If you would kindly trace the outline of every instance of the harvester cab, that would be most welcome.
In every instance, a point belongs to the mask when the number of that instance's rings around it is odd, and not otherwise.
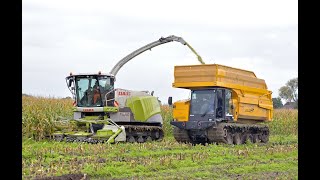
[[[73,114],[73,118],[68,121],[69,126],[61,125],[62,121],[57,121],[57,127],[58,131],[53,134],[55,140],[61,141],[65,140],[68,142],[87,142],[91,143],[106,142],[110,143],[123,141],[134,142],[143,142],[155,140],[162,140],[163,136],[162,124],[163,122],[161,114],[160,105],[157,97],[153,96],[153,92],[145,91],[138,91],[116,88],[114,86],[115,76],[108,74],[101,74],[100,72],[96,74],[71,74],[66,78],[66,82],[69,89],[73,96],[74,101]]]
[[[70,76],[66,77],[67,84],[70,91],[73,95],[74,103],[74,112],[73,119],[69,121],[72,125],[67,128],[61,130],[53,133],[55,140],[61,141],[65,139],[68,142],[88,142],[93,143],[104,142],[111,143],[123,141],[126,141],[125,127],[117,125],[110,117],[110,113],[118,112],[119,108],[114,105],[115,100],[114,89],[114,76],[100,73],[96,74],[82,74],[74,75],[70,73]]]
[[[71,75],[66,78],[69,90],[70,90],[74,97],[75,103],[78,107],[95,107],[114,106],[114,76],[99,73],[99,74]]]

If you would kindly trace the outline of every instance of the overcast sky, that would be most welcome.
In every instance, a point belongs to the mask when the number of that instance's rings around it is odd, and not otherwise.
[[[101,71],[107,74],[119,60],[135,50],[162,37],[173,35],[180,36],[192,46],[199,53],[206,64],[216,63],[252,71],[260,78],[265,80],[274,97],[278,97],[278,89],[285,84],[288,80],[298,76],[298,0],[275,1],[271,0],[261,1],[252,0],[230,1],[215,1],[211,0],[205,1],[168,0],[154,1],[147,0],[135,1],[116,1],[94,0],[89,1],[75,0],[23,0],[22,25],[22,67],[22,92],[32,95],[62,97],[71,96],[65,82],[65,77],[71,72],[75,73],[96,72]],[[173,101],[189,98],[189,90],[172,88],[174,65],[200,64],[195,56],[188,47],[176,42],[171,42],[157,47],[138,56],[126,64],[117,74],[116,88],[155,91],[154,95],[159,97],[162,102],[167,102],[167,96],[173,96]]]

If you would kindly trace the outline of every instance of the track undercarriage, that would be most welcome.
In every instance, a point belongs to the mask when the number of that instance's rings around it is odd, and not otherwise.
[[[202,144],[207,143],[214,143],[237,144],[245,144],[248,140],[252,143],[259,143],[257,142],[267,143],[269,139],[269,129],[267,125],[248,124],[232,123],[222,122],[217,124],[217,126],[213,126],[208,128],[204,130],[188,130],[177,128],[179,127],[174,127],[174,132],[173,130],[174,137],[178,142],[185,143],[191,143],[195,144],[202,143]]]
[[[141,125],[139,126],[135,125],[121,124],[120,122],[120,125],[124,126],[126,131],[126,142],[131,142],[131,143],[135,142],[142,143],[150,141],[160,141],[163,139],[164,135],[162,128],[160,126],[148,125]]]
[[[133,122],[129,123],[123,122],[117,122],[117,125],[123,127],[125,131],[125,135],[125,139],[120,141],[132,142],[131,143],[135,142],[142,143],[150,141],[161,141],[163,138],[164,134],[161,126],[156,125],[158,124],[146,123],[141,123],[137,122],[133,123]],[[53,135],[53,139],[57,141],[74,142],[79,142],[94,143],[92,144],[99,143],[104,143],[109,141],[110,137],[114,135],[113,133],[105,134],[101,136],[96,134],[97,131],[102,129],[103,128],[103,124],[96,124],[92,131],[93,131],[93,133],[89,133],[84,131],[76,131],[64,133],[54,133]],[[116,136],[114,136],[116,142],[118,141]]]

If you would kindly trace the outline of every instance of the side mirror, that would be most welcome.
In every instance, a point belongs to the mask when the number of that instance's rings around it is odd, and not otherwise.
[[[168,97],[168,103],[171,107],[172,103],[172,97]]]
[[[230,107],[232,108],[230,109],[234,109],[234,107],[232,103]]]

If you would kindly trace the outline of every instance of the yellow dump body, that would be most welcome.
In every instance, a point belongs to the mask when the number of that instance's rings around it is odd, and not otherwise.
[[[235,121],[244,122],[253,120],[258,121],[271,121],[273,113],[273,106],[271,94],[272,92],[268,90],[265,81],[256,77],[256,75],[251,71],[244,70],[240,69],[217,64],[206,64],[204,65],[197,65],[175,66],[174,69],[174,82],[171,86],[178,88],[182,88],[194,90],[195,89],[203,89],[213,87],[220,87],[230,89],[232,93],[233,114]],[[186,121],[174,115],[182,114],[186,115],[185,109],[189,110],[190,104],[187,100],[184,104],[187,108],[182,107],[183,103],[179,102],[179,108],[174,108],[173,117],[179,121]]]

